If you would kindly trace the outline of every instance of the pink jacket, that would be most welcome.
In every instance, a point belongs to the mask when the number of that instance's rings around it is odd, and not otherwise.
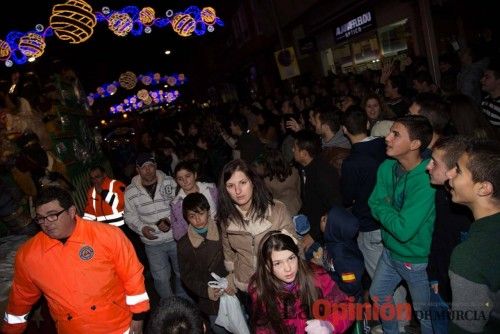
[[[321,267],[310,264],[314,274],[315,281],[315,285],[319,290],[319,298],[327,301],[331,303],[352,303],[348,296],[342,292],[326,271]],[[283,302],[277,299],[278,306],[281,316],[290,333],[301,334],[305,334],[306,321],[313,319],[312,310],[310,316],[300,304],[300,300],[296,299],[293,305],[288,306],[285,313]],[[335,329],[334,333],[339,334],[344,333],[351,325],[353,321],[346,317],[336,317],[334,312],[328,317],[328,321],[331,322]],[[249,291],[252,301],[252,306],[255,319],[264,318],[258,314],[264,312],[256,304],[257,295],[254,286],[250,286]],[[255,334],[271,334],[275,333],[269,324],[262,326],[258,324],[254,323]],[[296,293],[300,287],[296,287],[293,292]]]

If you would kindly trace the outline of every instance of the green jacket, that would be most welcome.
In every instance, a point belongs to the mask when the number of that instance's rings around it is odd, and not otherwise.
[[[412,263],[427,263],[430,249],[435,217],[435,191],[430,184],[429,176],[425,170],[428,160],[424,160],[417,166],[409,172],[400,172],[401,168],[398,162],[393,159],[387,159],[380,166],[377,172],[377,182],[368,202],[373,215],[382,225],[381,231],[384,245],[390,252],[393,258],[400,261]]]
[[[471,226],[468,239],[456,247],[452,253],[449,271],[453,296],[452,311],[452,320],[450,324],[449,333],[500,333],[500,213],[478,219]]]

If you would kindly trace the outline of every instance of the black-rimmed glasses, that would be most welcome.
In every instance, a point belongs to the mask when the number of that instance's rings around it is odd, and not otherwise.
[[[68,209],[64,209],[59,212],[52,214],[50,214],[44,217],[38,216],[37,216],[33,219],[39,224],[43,224],[46,219],[49,222],[55,222],[62,213]]]

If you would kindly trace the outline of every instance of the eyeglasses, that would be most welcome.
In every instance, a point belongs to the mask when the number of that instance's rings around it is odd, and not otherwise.
[[[39,224],[43,224],[46,219],[49,222],[55,222],[62,213],[68,209],[64,209],[59,212],[43,217],[39,216],[35,217],[34,220]]]

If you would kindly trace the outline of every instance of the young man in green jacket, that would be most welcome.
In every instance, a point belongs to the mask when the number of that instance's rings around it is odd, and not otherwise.
[[[395,310],[393,299],[394,290],[403,279],[408,285],[413,302],[413,307],[420,321],[422,334],[433,334],[432,325],[428,316],[429,302],[429,284],[426,270],[435,217],[435,207],[434,202],[435,190],[431,187],[426,169],[428,161],[422,159],[421,154],[429,144],[432,138],[432,128],[426,117],[409,115],[397,119],[392,126],[390,132],[386,137],[387,148],[385,153],[392,158],[383,162],[377,171],[377,183],[368,201],[373,217],[380,221],[384,249],[377,266],[370,290],[370,294],[376,305],[381,308],[382,327],[385,334],[398,334],[397,312],[389,312]]]
[[[500,144],[495,141],[472,141],[460,157],[454,169],[449,170],[446,174],[451,188],[452,201],[465,205],[471,209],[475,220],[470,227],[468,239],[457,246],[452,253],[449,273],[452,291],[452,309],[449,333],[500,333]]]

